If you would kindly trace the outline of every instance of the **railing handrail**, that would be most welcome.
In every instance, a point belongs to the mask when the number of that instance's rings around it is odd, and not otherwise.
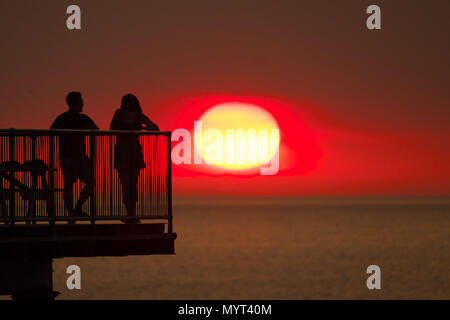
[[[145,135],[162,135],[166,136],[170,138],[171,134],[171,131],[160,131],[138,130],[133,131],[131,130],[95,130],[55,129],[20,129],[11,128],[7,129],[0,129],[0,136],[8,136],[12,134],[16,136],[43,136],[63,134],[83,134],[103,136],[108,135],[126,135],[130,134]]]

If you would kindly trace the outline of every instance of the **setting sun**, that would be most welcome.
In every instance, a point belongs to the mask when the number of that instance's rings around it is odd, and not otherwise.
[[[234,170],[238,170],[247,169],[260,166],[269,162],[277,153],[280,141],[279,127],[273,116],[265,110],[255,105],[245,103],[233,102],[217,104],[205,112],[199,119],[202,127],[202,134],[195,136],[194,141],[196,150],[202,157],[205,162],[224,168]]]

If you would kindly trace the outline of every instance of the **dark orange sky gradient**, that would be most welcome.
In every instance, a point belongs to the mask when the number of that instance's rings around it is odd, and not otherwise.
[[[182,127],[190,130],[203,111],[216,102],[236,101],[251,102],[262,106],[274,115],[281,128],[280,173],[275,176],[209,174],[197,168],[174,166],[174,190],[176,195],[450,195],[450,44],[448,40],[450,27],[450,2],[446,0],[426,1],[375,1],[382,8],[382,31],[370,31],[365,28],[365,10],[371,2],[354,0],[344,1],[247,1],[198,0],[188,1],[90,1],[82,0],[75,2],[82,8],[82,31],[68,31],[65,26],[65,9],[73,1],[1,1],[0,95],[1,99],[0,128],[47,128],[56,116],[66,109],[64,98],[68,91],[77,90],[84,94],[86,112],[105,130],[123,95],[130,92],[138,96],[147,115],[165,131]]]

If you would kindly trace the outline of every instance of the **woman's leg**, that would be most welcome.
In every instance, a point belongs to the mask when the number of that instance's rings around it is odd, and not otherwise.
[[[121,182],[122,186],[122,192],[124,204],[126,208],[128,216],[132,217],[136,216],[136,205],[138,197],[138,191],[137,186],[140,170],[137,170],[133,172],[129,172],[132,170],[120,170],[119,173],[119,178]]]
[[[137,171],[133,172],[130,178],[130,191],[131,191],[129,196],[130,200],[130,211],[129,215],[135,217],[136,215],[136,206],[138,198],[138,189],[137,185],[139,177],[140,171],[141,170],[135,170]]]

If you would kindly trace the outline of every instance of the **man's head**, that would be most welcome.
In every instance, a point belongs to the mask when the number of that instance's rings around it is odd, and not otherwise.
[[[78,112],[82,112],[84,103],[80,92],[70,92],[66,97],[66,102],[69,108],[70,109]]]

